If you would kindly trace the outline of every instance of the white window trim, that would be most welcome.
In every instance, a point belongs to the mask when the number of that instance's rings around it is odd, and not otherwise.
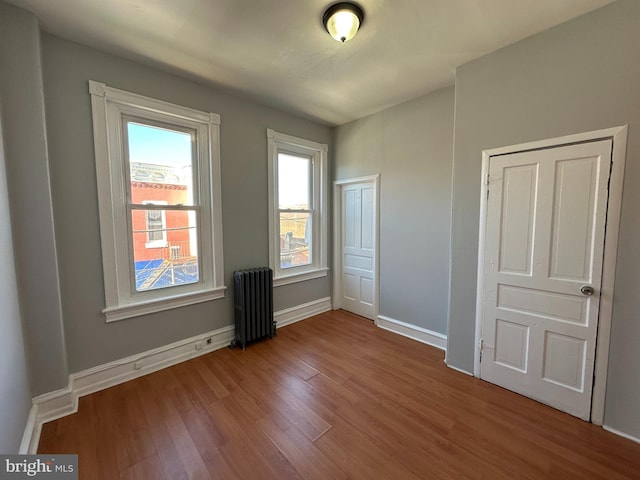
[[[162,229],[163,237],[161,240],[149,241],[145,242],[145,248],[165,248],[168,246],[166,231],[166,211],[162,209],[161,213],[162,223],[163,231]],[[142,201],[143,205],[147,204],[154,205],[167,205],[167,201]],[[147,230],[149,230],[148,221],[148,211],[147,214],[146,220],[147,224]],[[149,235],[147,231],[147,239]]]
[[[93,118],[94,141],[105,290],[105,307],[102,311],[109,322],[225,297],[223,258],[221,195],[221,174],[219,148],[220,115],[195,110],[113,88],[99,82],[89,81]],[[126,174],[122,157],[123,145],[121,125],[122,115],[131,115],[196,130],[198,153],[198,187],[200,194],[200,222],[198,226],[201,249],[198,253],[201,261],[200,282],[162,289],[134,292],[129,235],[129,220],[126,213]]]
[[[328,227],[327,214],[328,210],[327,185],[327,161],[328,145],[307,140],[267,129],[269,167],[268,172],[269,196],[269,240],[270,266],[274,272],[274,287],[327,276],[328,271],[327,254],[327,233]],[[278,211],[278,156],[279,152],[312,157],[313,163],[313,203],[314,215],[312,229],[312,264],[284,269],[280,268],[279,218]]]

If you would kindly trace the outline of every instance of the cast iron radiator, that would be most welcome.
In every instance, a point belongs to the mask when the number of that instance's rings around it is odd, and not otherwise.
[[[230,347],[240,345],[244,351],[247,343],[256,340],[266,337],[272,338],[275,333],[275,324],[273,316],[273,271],[267,267],[261,267],[234,272],[235,333],[235,338]]]

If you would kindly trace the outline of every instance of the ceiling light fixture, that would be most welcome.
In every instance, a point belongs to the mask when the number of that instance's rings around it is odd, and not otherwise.
[[[323,16],[323,22],[328,33],[335,39],[343,43],[354,37],[363,22],[364,14],[362,9],[356,4],[349,2],[341,2],[332,5],[326,10]]]

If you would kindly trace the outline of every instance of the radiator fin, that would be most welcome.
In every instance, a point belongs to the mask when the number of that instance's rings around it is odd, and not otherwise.
[[[236,331],[234,343],[245,349],[247,343],[256,340],[266,337],[272,338],[275,333],[275,324],[273,318],[273,271],[267,267],[253,268],[234,272],[235,327]]]

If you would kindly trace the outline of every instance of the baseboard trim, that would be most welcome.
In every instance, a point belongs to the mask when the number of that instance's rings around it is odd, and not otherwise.
[[[38,423],[45,423],[71,414],[77,412],[77,397],[74,391],[71,383],[67,387],[35,397],[33,399],[33,403],[37,408],[37,419]]]
[[[316,300],[293,307],[282,310],[274,313],[274,319],[278,328],[303,320],[312,316],[332,310],[332,302],[331,297],[327,297]]]
[[[32,445],[35,441],[36,449],[39,439],[39,433],[37,417],[38,407],[33,403],[28,415],[21,443],[18,452],[20,454],[32,454]]]
[[[77,412],[79,397],[99,391],[199,356],[206,354],[229,345],[234,337],[234,326],[228,326],[220,329],[205,333],[135,355],[101,365],[70,375],[68,387],[44,394],[33,398],[33,412],[35,425],[32,430],[32,436],[29,449],[31,454],[36,452],[42,424],[52,421]],[[208,339],[212,339],[210,343],[206,343]],[[24,437],[22,443],[27,444]]]
[[[381,315],[378,315],[376,325],[381,328],[432,346],[440,349],[446,351],[447,339],[446,335],[436,332],[414,325],[410,324]]]
[[[451,369],[469,376],[474,376],[474,374],[465,370],[462,369],[448,364],[445,357],[445,361],[444,362],[447,367]]]
[[[640,438],[636,437],[605,425],[601,425],[603,429],[609,432],[627,439],[640,444]]]
[[[69,385],[62,389],[34,397],[20,448],[21,453],[36,453],[43,424],[77,412],[78,408],[78,398],[120,384],[228,346],[235,337],[235,326],[231,325],[137,354],[72,374],[69,378]],[[275,312],[274,317],[279,328],[315,315],[331,310],[331,298],[327,297],[294,307]]]
[[[192,337],[141,353],[91,368],[71,375],[71,382],[75,393],[79,397],[99,391],[125,382],[208,353],[229,345],[234,337],[234,326],[229,326]],[[206,342],[210,339],[210,343]]]

